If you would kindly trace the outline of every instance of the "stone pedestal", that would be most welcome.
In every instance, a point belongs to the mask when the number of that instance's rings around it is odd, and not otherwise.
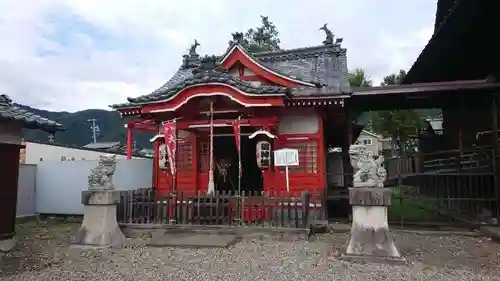
[[[351,236],[345,254],[341,255],[341,259],[346,260],[362,262],[404,263],[407,262],[400,254],[389,231],[387,213],[391,198],[392,191],[387,188],[378,188],[356,187],[349,190],[350,203],[353,207],[353,218],[351,230]]]
[[[78,245],[86,246],[103,247],[122,244],[127,240],[121,231],[118,225],[116,216],[117,206],[120,200],[120,195],[119,191],[109,190],[89,190],[82,192],[82,203],[84,206],[84,218],[81,226],[74,238],[73,244]]]

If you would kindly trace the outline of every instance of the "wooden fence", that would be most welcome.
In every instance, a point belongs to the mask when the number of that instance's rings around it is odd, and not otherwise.
[[[138,190],[126,191],[121,192],[121,200],[117,210],[117,218],[119,223],[126,224],[176,224],[246,226],[308,228],[313,220],[325,220],[324,193],[311,193],[306,191],[298,194],[283,192],[264,193],[260,192],[243,192],[239,194],[235,192],[217,192],[212,195],[199,194],[195,195],[179,192],[162,195],[158,194],[152,189],[142,189]]]

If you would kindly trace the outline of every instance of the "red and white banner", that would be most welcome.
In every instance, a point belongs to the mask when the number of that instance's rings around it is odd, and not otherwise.
[[[240,178],[242,174],[241,155],[241,127],[240,125],[241,117],[238,117],[238,118],[234,120],[232,124],[233,128],[233,132],[235,139],[236,147],[238,155],[239,176]]]
[[[241,140],[240,123],[240,118],[238,118],[234,120],[232,124],[233,128],[233,133],[235,138],[236,148],[239,155],[240,153]]]
[[[176,123],[174,119],[174,121],[168,121],[164,123],[163,124],[164,135],[168,159],[171,170],[172,175],[175,175],[176,170],[175,163],[176,165],[176,160],[177,138]]]

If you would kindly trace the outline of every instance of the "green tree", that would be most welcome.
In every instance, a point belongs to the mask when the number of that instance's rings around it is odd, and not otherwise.
[[[373,83],[373,81],[365,74],[364,70],[360,68],[356,68],[354,71],[349,73],[348,76],[349,81],[351,86],[354,87],[371,87]]]
[[[383,111],[372,112],[371,121],[372,130],[386,137],[390,137],[394,146],[399,147],[400,153],[404,154],[413,147],[413,143],[411,141],[412,137],[418,135],[419,130],[423,125],[423,120],[417,110],[387,110]],[[407,73],[403,69],[398,72],[384,77],[381,86],[399,85]]]
[[[273,51],[280,50],[280,45],[279,33],[274,23],[266,16],[261,16],[261,22],[259,26],[255,28],[250,28],[244,35],[245,47],[251,52],[258,52]]]
[[[394,85],[398,85],[402,82],[406,75],[406,71],[401,69],[398,73],[394,73],[384,77],[381,86]]]
[[[348,77],[351,87],[371,87],[373,83],[373,82],[370,77],[366,75],[364,70],[360,68],[357,68],[353,70],[354,71],[348,73]],[[371,123],[370,125],[371,116],[369,112],[357,112],[353,114],[356,115],[359,122],[357,123],[361,124],[366,123],[364,126],[367,130],[371,131]]]

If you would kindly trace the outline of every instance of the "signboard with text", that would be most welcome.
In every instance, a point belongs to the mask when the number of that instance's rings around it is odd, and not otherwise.
[[[281,166],[298,166],[299,164],[299,154],[297,149],[283,148],[284,149],[279,149],[274,151],[274,165],[278,167]]]

